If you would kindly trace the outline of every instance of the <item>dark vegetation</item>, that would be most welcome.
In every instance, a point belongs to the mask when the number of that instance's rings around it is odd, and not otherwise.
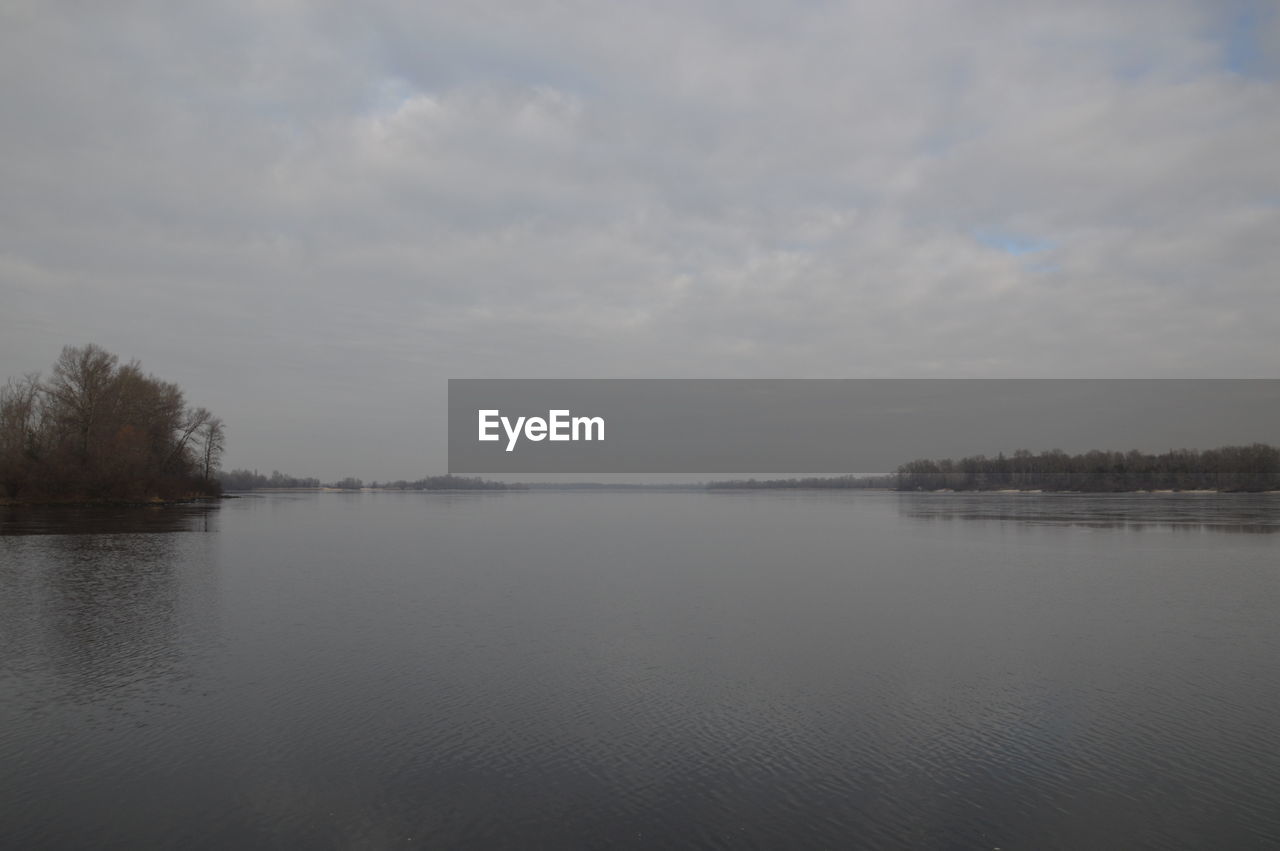
[[[229,491],[242,491],[258,489],[285,489],[318,488],[322,486],[319,478],[298,478],[274,470],[269,477],[255,471],[239,469],[228,472],[221,472],[218,477],[223,489]]]
[[[707,489],[878,489],[892,488],[896,486],[896,476],[866,476],[860,477],[847,475],[835,477],[813,477],[782,479],[713,481],[706,484]]]
[[[361,479],[350,477],[331,483],[323,483],[317,478],[298,478],[275,471],[268,477],[255,471],[243,470],[235,470],[218,475],[223,488],[228,491],[245,491],[259,489],[308,489],[331,488],[357,490],[365,486]],[[444,475],[426,477],[414,481],[400,480],[382,483],[374,481],[368,487],[387,490],[500,490],[523,489],[522,485],[514,485],[477,478]]]
[[[478,477],[464,477],[447,474],[439,476],[430,476],[414,481],[398,480],[394,482],[379,483],[375,481],[370,487],[395,490],[523,490],[526,486],[486,480]]]
[[[226,440],[223,422],[205,409],[188,407],[180,387],[144,373],[138,361],[120,364],[118,357],[91,343],[83,347],[64,347],[47,380],[36,373],[8,381],[0,391],[0,496],[12,501],[48,502],[168,500],[216,495],[220,490],[215,476]]]
[[[916,460],[898,467],[896,487],[901,490],[975,490],[1030,489],[1090,492],[1115,492],[1145,490],[1210,490],[1254,492],[1280,489],[1280,449],[1264,444],[1231,446],[1205,451],[1175,450],[1156,455],[1139,452],[1091,451],[1075,455],[1056,450],[1034,454],[1026,450],[991,458],[980,455],[954,460]]]

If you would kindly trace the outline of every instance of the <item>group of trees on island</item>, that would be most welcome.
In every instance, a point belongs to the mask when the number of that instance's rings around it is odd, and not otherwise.
[[[1074,455],[1058,450],[1034,454],[1026,449],[993,458],[980,455],[960,459],[916,460],[898,467],[895,486],[900,490],[972,490],[1037,489],[1058,491],[1113,492],[1148,490],[1210,490],[1254,492],[1280,489],[1280,449],[1261,443],[1247,446],[1230,446],[1204,451],[1184,449],[1155,454],[1095,450]]]
[[[46,380],[36,373],[8,381],[0,391],[0,494],[12,500],[36,501],[168,499],[217,494],[219,487],[215,477],[225,445],[225,426],[221,420],[203,407],[189,407],[179,386],[145,373],[137,360],[121,364],[118,357],[93,344],[80,347],[65,346]]]

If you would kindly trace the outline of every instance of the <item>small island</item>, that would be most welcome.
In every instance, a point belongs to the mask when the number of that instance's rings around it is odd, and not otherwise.
[[[216,475],[225,443],[225,425],[204,407],[188,407],[181,387],[144,372],[138,360],[121,364],[118,357],[93,344],[81,347],[65,346],[46,380],[36,373],[8,381],[0,391],[0,501],[7,503],[153,503],[216,497],[221,491]]]

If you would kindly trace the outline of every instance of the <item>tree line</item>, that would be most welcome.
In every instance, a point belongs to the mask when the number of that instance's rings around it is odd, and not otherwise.
[[[46,380],[36,372],[8,381],[0,391],[0,495],[16,501],[142,500],[180,498],[218,494],[216,474],[225,445],[225,425],[204,407],[188,407],[180,386],[145,373],[136,359],[122,365],[117,356],[92,343],[82,347],[65,346]]]
[[[218,477],[223,489],[240,491],[271,488],[281,489],[318,488],[323,486],[318,478],[296,477],[273,470],[270,476],[262,475],[255,470],[237,469],[227,472],[221,472]]]
[[[429,476],[413,481],[399,480],[381,483],[375,481],[369,486],[374,488],[400,490],[525,490],[525,485],[486,480],[479,477],[466,477],[446,474],[435,476]]]
[[[1074,455],[1058,450],[1036,453],[1021,449],[1008,456],[1002,453],[993,458],[979,455],[958,459],[920,459],[899,466],[896,475],[898,490],[975,490],[1030,489],[1091,492],[1115,492],[1145,490],[1215,490],[1241,492],[1256,492],[1280,489],[1280,449],[1259,443],[1246,446],[1229,446],[1203,451],[1180,449],[1158,454],[1094,450]]]
[[[711,490],[726,489],[878,489],[893,488],[896,484],[896,479],[891,476],[859,476],[847,475],[831,477],[810,477],[783,479],[766,479],[728,480],[708,482],[704,487]]]
[[[324,487],[351,490],[358,490],[365,486],[362,479],[351,477],[323,484],[319,478],[299,478],[273,471],[269,477],[255,471],[241,470],[219,473],[219,479],[224,490],[231,491],[245,491],[259,489],[318,489]],[[367,485],[372,488],[399,490],[500,490],[523,489],[523,486],[481,479],[447,475],[429,476],[414,481],[402,480],[381,483],[374,481]]]

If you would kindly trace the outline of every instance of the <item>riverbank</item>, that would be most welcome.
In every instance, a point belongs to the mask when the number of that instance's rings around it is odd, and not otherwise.
[[[95,499],[44,499],[26,500],[7,498],[0,498],[0,507],[60,507],[75,508],[98,507],[161,507],[172,505],[219,501],[223,499],[239,498],[231,493],[222,495],[205,495],[166,499],[157,497],[144,500]]]

